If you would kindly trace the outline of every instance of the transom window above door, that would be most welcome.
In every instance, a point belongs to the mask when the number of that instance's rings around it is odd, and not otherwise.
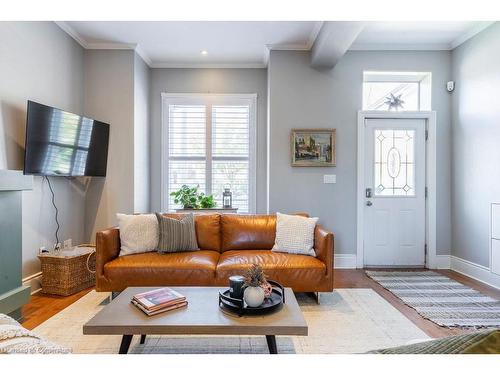
[[[427,72],[393,72],[371,71],[365,71],[363,74],[363,110],[379,110],[384,111],[388,110],[407,111],[426,111],[431,110],[431,73]]]
[[[222,207],[222,194],[225,188],[229,188],[232,193],[233,208],[238,208],[239,213],[255,213],[255,180],[256,94],[163,94],[162,147],[162,210],[171,211],[182,207],[174,202],[170,194],[185,185],[192,187],[199,186],[199,191],[208,195],[213,194],[218,208]]]

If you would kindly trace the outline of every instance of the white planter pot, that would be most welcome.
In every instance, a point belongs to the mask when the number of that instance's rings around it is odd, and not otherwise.
[[[256,307],[260,306],[263,302],[265,296],[264,289],[260,287],[256,287],[248,286],[244,291],[244,300],[249,307]]]

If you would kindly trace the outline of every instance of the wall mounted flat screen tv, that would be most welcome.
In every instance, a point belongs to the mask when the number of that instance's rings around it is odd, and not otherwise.
[[[109,124],[71,113],[28,100],[24,166],[24,174],[50,176],[105,176],[106,174],[109,134]]]

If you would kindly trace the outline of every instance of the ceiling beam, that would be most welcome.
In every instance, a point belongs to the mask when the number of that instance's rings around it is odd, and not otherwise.
[[[312,47],[311,54],[311,66],[315,68],[332,69],[350,47],[363,29],[363,22],[334,21],[336,22],[329,21],[324,23]]]

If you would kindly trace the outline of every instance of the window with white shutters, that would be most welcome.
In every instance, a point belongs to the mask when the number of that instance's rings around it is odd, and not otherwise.
[[[163,94],[163,118],[162,209],[167,211],[182,207],[175,204],[169,193],[180,189],[182,185],[199,186],[199,191],[209,194],[213,194],[218,207],[222,207],[222,192],[229,187],[233,195],[233,206],[241,213],[255,212],[255,109],[256,95],[229,95]]]

